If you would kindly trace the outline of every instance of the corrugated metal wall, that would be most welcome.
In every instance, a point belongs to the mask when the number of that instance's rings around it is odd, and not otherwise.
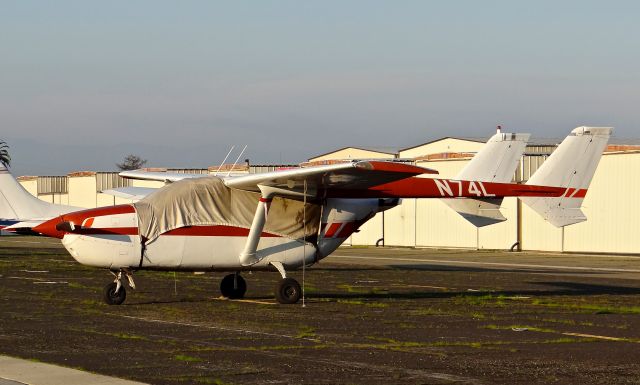
[[[603,155],[602,160],[583,204],[583,210],[589,219],[586,222],[566,227],[564,235],[564,251],[581,252],[605,252],[628,253],[640,253],[640,232],[638,228],[638,221],[640,217],[640,203],[637,198],[640,190],[640,153]]]

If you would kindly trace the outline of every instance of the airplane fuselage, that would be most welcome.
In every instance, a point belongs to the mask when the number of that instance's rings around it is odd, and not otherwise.
[[[203,271],[224,271],[269,270],[273,262],[281,263],[287,270],[300,268],[304,264],[309,265],[331,254],[360,226],[378,212],[396,205],[397,200],[386,200],[383,205],[379,199],[329,199],[323,207],[323,213],[321,217],[320,234],[307,234],[306,239],[295,239],[277,234],[265,232],[261,234],[257,252],[258,262],[249,266],[243,266],[238,259],[245,245],[250,228],[229,225],[204,225],[180,227],[166,232],[149,242],[139,234],[137,214],[133,205],[123,205],[79,211],[55,218],[38,227],[39,232],[59,238],[74,259],[85,265],[117,271],[121,269],[140,270]],[[61,223],[67,224],[68,228],[60,228]]]

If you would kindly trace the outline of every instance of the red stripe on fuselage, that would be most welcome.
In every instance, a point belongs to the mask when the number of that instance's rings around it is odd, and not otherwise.
[[[191,226],[174,229],[162,234],[163,235],[201,236],[215,236],[238,237],[247,237],[250,229],[246,228],[231,226],[215,225],[213,226]],[[263,232],[262,232],[260,237],[279,237],[279,235]]]
[[[247,237],[250,229],[232,226],[214,225],[212,226],[190,226],[174,229],[164,233],[160,236],[213,236],[236,237]],[[126,227],[121,228],[85,228],[77,229],[73,234],[92,235],[138,235],[138,229],[134,227]],[[260,237],[279,237],[279,235],[263,232]]]
[[[138,227],[120,227],[118,228],[79,228],[72,232],[74,234],[89,235],[138,235]]]

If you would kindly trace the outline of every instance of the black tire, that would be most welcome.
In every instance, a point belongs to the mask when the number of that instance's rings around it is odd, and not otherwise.
[[[103,300],[109,305],[120,305],[125,301],[126,297],[126,291],[124,285],[121,285],[120,289],[117,294],[115,291],[117,286],[115,282],[112,282],[104,287],[103,296]]]
[[[287,278],[280,280],[277,285],[275,291],[276,300],[281,304],[293,304],[297,302],[301,297],[301,288],[299,283],[295,279],[291,278]]]
[[[243,298],[246,292],[247,288],[246,282],[242,276],[234,274],[229,274],[223,278],[220,285],[220,289],[222,296],[231,299],[239,299]]]

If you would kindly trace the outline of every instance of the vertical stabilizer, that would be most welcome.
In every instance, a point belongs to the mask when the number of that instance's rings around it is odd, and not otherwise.
[[[486,182],[507,183],[512,181],[514,174],[531,134],[521,133],[497,133],[489,139],[483,147],[464,168],[460,172],[455,179],[462,180],[470,180]]]
[[[512,180],[529,138],[531,134],[517,133],[498,133],[492,137],[454,179],[485,182],[508,183]],[[470,199],[442,199],[446,204],[474,225],[480,227],[497,223],[506,220],[499,209],[502,203],[502,198],[488,199]]]
[[[81,210],[81,208],[70,206],[52,204],[41,200],[30,194],[11,174],[6,168],[0,166],[0,219],[9,219],[23,221],[28,220],[47,219],[72,211]]]
[[[520,198],[523,202],[537,212],[547,221],[558,227],[564,226],[585,221],[586,217],[580,208],[603,152],[607,144],[613,129],[609,127],[589,127],[583,126],[572,130],[571,134],[564,140],[528,181],[526,185],[534,185],[560,187],[567,188],[562,197],[551,198],[535,197],[524,197]]]

